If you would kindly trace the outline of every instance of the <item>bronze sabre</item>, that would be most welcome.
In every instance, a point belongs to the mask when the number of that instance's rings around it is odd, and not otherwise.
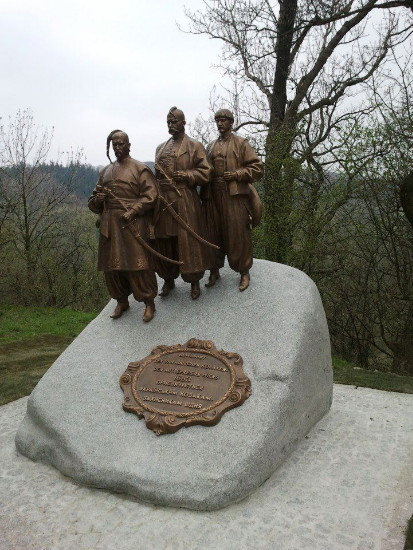
[[[182,195],[179,190],[173,182],[173,180],[166,172],[159,163],[156,163],[155,165],[155,169],[160,171],[165,177],[167,179],[168,183],[173,191],[176,192],[179,197],[182,197]]]
[[[215,249],[219,250],[220,247],[210,242],[203,238],[194,231],[176,211],[172,207],[165,198],[160,195],[159,200],[164,203],[165,209],[177,222],[180,226],[184,228],[187,232],[204,245],[209,246]]]
[[[123,229],[127,228],[140,244],[147,250],[154,255],[163,260],[177,265],[183,265],[184,262],[174,260],[163,255],[151,247],[143,238],[138,232],[133,231],[131,225],[135,220],[135,218],[121,228]],[[110,189],[106,188],[104,190],[112,195],[119,203],[126,212],[128,209],[123,203],[123,201],[117,197]]]

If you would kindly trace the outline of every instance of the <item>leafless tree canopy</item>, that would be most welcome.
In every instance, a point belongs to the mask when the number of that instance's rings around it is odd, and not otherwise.
[[[94,281],[87,281],[85,275],[93,261],[94,241],[93,222],[89,216],[84,214],[79,198],[73,194],[73,185],[78,177],[82,158],[81,152],[67,154],[53,161],[49,158],[54,129],[41,128],[36,125],[32,113],[28,110],[22,110],[0,128],[0,248],[2,255],[2,268],[0,284],[0,297],[9,302],[37,305],[79,305],[80,297],[91,283],[96,286]],[[63,180],[58,170],[63,161],[66,168]]]
[[[249,136],[265,158],[266,172],[261,191],[264,203],[264,226],[256,232],[256,250],[261,257],[297,266],[316,280],[324,298],[335,350],[364,367],[383,364],[391,358],[396,372],[413,372],[413,332],[413,240],[412,231],[400,207],[399,184],[411,169],[413,158],[411,53],[413,20],[413,1],[347,0],[205,0],[203,9],[197,12],[187,9],[187,31],[222,41],[222,54],[219,64],[223,74],[222,85],[211,93],[211,108],[232,107],[235,112],[237,129]],[[206,120],[197,120],[195,128],[198,135],[212,132]]]
[[[262,147],[266,163],[266,175],[263,192],[265,207],[266,258],[279,261],[288,262],[294,216],[291,211],[294,183],[301,166],[311,164],[315,170],[335,162],[342,140],[352,138],[351,128],[370,112],[368,107],[363,106],[356,96],[385,62],[392,51],[411,36],[413,13],[411,1],[346,0],[321,1],[289,0],[274,2],[266,0],[205,0],[203,11],[185,10],[190,23],[186,31],[195,34],[204,34],[223,43],[220,65],[227,83],[222,96],[215,98],[215,104],[231,103],[236,113],[237,129],[248,128],[253,135],[263,135]]]

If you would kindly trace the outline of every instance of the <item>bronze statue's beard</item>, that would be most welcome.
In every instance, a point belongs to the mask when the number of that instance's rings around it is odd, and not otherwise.
[[[168,128],[168,132],[173,136],[177,136],[183,134],[185,130],[185,128],[184,127],[178,128],[174,126]]]
[[[129,156],[130,150],[128,147],[127,149],[120,151],[115,151],[114,153],[117,159],[117,160],[121,160],[126,157]]]

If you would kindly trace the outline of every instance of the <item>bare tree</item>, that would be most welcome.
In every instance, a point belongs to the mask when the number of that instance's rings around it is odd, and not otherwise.
[[[373,112],[357,129],[358,139],[342,146],[337,153],[337,159],[343,170],[356,175],[356,184],[353,190],[353,198],[339,210],[329,236],[323,235],[323,245],[327,250],[326,239],[330,238],[335,247],[335,262],[340,266],[336,272],[331,271],[328,279],[318,281],[326,303],[333,341],[337,350],[363,366],[390,366],[391,370],[400,374],[413,374],[413,230],[406,219],[413,211],[409,197],[410,175],[413,161],[412,110],[413,99],[412,74],[409,63],[400,65],[396,59],[392,75],[377,73],[370,83]],[[400,195],[400,186],[407,194],[403,199]]]
[[[330,273],[328,277],[318,283],[324,298],[333,342],[337,352],[367,368],[386,368],[400,374],[413,374],[412,306],[413,302],[413,235],[406,219],[400,211],[397,186],[388,174],[376,173],[371,165],[363,174],[363,181],[356,199],[348,203],[338,215],[342,227],[337,226],[331,238],[335,243],[335,261],[339,266],[338,270]]]
[[[2,186],[3,217],[7,227],[8,237],[13,244],[16,252],[24,257],[28,274],[36,268],[36,261],[39,256],[40,251],[53,246],[52,231],[58,227],[59,207],[71,198],[71,186],[80,165],[80,153],[69,155],[65,162],[72,167],[65,182],[57,181],[53,173],[47,165],[54,130],[42,129],[35,125],[32,113],[28,110],[19,111],[14,119],[10,119],[7,127],[1,126],[0,131],[0,179]]]
[[[63,154],[66,163],[62,164],[62,155],[54,162],[49,158],[53,131],[36,126],[32,113],[28,110],[22,110],[6,125],[0,127],[0,225],[3,262],[1,291],[6,300],[26,304],[61,305],[79,305],[80,281],[86,281],[90,275],[85,275],[84,265],[90,265],[85,260],[95,236],[93,230],[85,231],[85,219],[80,214],[80,201],[73,193],[73,187],[82,169],[81,152]]]
[[[282,0],[275,2],[267,0],[205,0],[204,11],[185,10],[191,22],[189,33],[203,34],[223,42],[221,68],[237,88],[237,97],[243,97],[236,104],[238,128],[249,128],[256,133],[264,131],[266,172],[264,186],[266,258],[287,263],[291,251],[294,220],[293,210],[296,181],[303,166],[310,165],[316,170],[315,161],[322,156],[327,157],[335,148],[329,136],[339,132],[346,119],[361,110],[348,102],[340,109],[344,99],[357,92],[364,83],[369,81],[394,48],[409,37],[412,29],[413,1],[347,0],[314,1]],[[372,21],[375,12],[380,12],[380,27],[375,33]]]

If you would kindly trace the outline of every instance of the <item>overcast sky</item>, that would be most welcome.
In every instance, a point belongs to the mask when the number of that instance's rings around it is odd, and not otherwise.
[[[182,8],[185,4],[194,9],[202,6],[202,0],[82,0],[0,0],[0,45],[1,59],[0,114],[3,124],[20,109],[31,108],[38,124],[55,127],[53,151],[82,147],[87,161],[94,165],[106,164],[105,147],[106,136],[112,129],[120,128],[128,132],[132,145],[131,155],[140,160],[153,160],[155,147],[168,137],[166,126],[166,113],[173,104],[184,110],[188,122],[200,114],[208,115],[209,94],[213,85],[220,83],[221,73],[211,66],[219,61],[220,44],[205,37],[184,34],[177,28],[176,21],[188,25]]]

